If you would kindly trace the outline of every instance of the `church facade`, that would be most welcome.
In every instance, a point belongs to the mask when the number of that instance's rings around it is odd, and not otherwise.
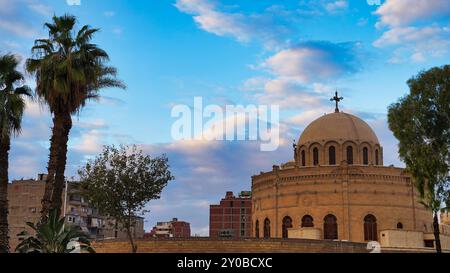
[[[413,185],[411,176],[402,168],[383,165],[383,149],[375,133],[366,122],[356,116],[340,112],[337,106],[335,112],[325,115],[314,121],[304,130],[298,142],[294,147],[294,160],[278,166],[273,166],[272,171],[261,173],[252,177],[253,214],[252,219],[253,227],[252,236],[259,238],[296,238],[361,242],[377,241],[407,247],[432,247],[434,239],[433,235],[432,216],[419,201],[419,197]]]

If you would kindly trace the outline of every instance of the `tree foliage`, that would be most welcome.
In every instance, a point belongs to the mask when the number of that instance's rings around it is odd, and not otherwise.
[[[152,200],[159,199],[162,191],[169,181],[174,179],[169,169],[168,160],[166,156],[154,158],[144,154],[134,146],[121,146],[119,149],[114,146],[105,146],[102,153],[79,170],[80,181],[82,190],[87,199],[103,213],[115,219],[127,233],[134,253],[137,249],[134,243],[131,231],[135,223],[136,216],[143,212],[145,205]]]
[[[28,237],[17,246],[16,251],[22,253],[73,253],[78,251],[83,252],[89,252],[93,253],[94,249],[90,246],[90,242],[86,234],[78,230],[74,227],[65,224],[65,218],[58,219],[58,214],[56,210],[52,210],[49,215],[48,221],[42,224],[36,225],[30,222],[25,223],[34,230],[36,234],[35,236],[30,236],[25,230],[16,236],[26,236]],[[78,248],[74,245],[78,244]]]
[[[408,81],[410,93],[389,107],[388,119],[390,128],[399,142],[399,156],[406,164],[408,170],[411,174],[416,188],[420,194],[423,203],[434,215],[435,236],[438,231],[437,215],[440,210],[448,210],[450,203],[450,182],[449,177],[450,153],[450,65],[439,67],[420,73]],[[438,245],[439,238],[437,236],[436,241]]]

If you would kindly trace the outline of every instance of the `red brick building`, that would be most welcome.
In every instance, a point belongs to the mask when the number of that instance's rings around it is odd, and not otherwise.
[[[209,234],[211,238],[244,238],[251,237],[251,221],[252,217],[251,212],[252,205],[251,192],[241,192],[238,197],[234,197],[233,192],[227,192],[225,197],[221,200],[219,205],[210,205],[210,225]]]
[[[152,230],[150,233],[145,234],[144,238],[150,238],[154,237],[159,238],[188,238],[191,236],[190,223],[182,221],[178,221],[178,218],[173,218],[173,220],[169,222],[158,222],[156,226]]]

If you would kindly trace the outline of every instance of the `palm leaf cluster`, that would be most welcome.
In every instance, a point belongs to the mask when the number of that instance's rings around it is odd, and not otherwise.
[[[85,252],[95,253],[94,251],[86,234],[78,230],[74,227],[65,225],[65,218],[59,219],[56,210],[52,210],[49,215],[48,221],[44,224],[36,225],[27,221],[27,225],[35,232],[36,236],[30,236],[25,230],[16,236],[28,237],[17,246],[16,251],[22,253],[64,253]]]

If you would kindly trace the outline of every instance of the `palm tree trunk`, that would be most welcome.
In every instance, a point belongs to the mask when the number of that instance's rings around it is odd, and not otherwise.
[[[65,171],[67,159],[67,145],[69,138],[70,131],[72,127],[72,121],[70,113],[65,112],[61,114],[61,130],[57,155],[57,158],[54,184],[51,201],[51,210],[56,209],[58,218],[61,214],[62,204],[62,196],[65,184]]]
[[[10,137],[1,137],[0,142],[0,253],[9,253],[9,239],[8,232],[9,234],[8,225],[8,200],[7,196],[8,184],[8,156],[10,148]]]
[[[62,116],[59,112],[54,114],[53,122],[52,135],[50,141],[50,152],[47,171],[48,173],[46,181],[44,195],[42,201],[41,219],[41,223],[46,223],[48,216],[51,206],[52,195],[54,186],[56,168],[58,161],[58,151],[60,146],[59,142],[63,131],[63,123]]]
[[[437,253],[442,253],[441,243],[440,238],[440,233],[438,217],[438,212],[434,212],[434,218],[433,222],[434,232],[435,241],[436,249]]]

